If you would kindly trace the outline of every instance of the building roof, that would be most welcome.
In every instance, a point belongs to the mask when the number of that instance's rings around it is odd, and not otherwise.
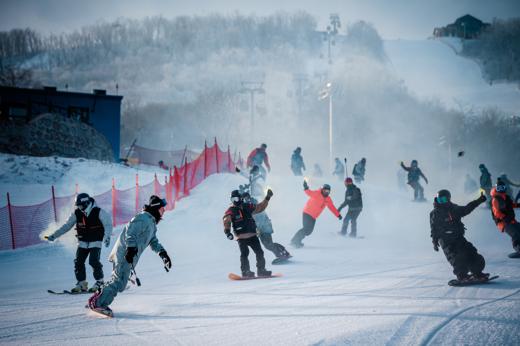
[[[79,97],[86,97],[90,98],[94,97],[99,98],[104,98],[117,100],[121,100],[124,96],[116,95],[107,95],[106,90],[98,89],[94,89],[93,93],[73,92],[68,91],[64,90],[59,90],[55,87],[44,87],[40,89],[30,88],[22,88],[6,86],[0,86],[0,92],[5,91],[13,93],[20,93],[34,95],[58,95],[62,96],[67,95]]]

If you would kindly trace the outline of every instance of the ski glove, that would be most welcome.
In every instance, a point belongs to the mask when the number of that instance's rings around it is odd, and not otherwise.
[[[269,201],[270,199],[273,195],[273,193],[271,189],[269,189],[268,188],[266,197],[265,199]]]
[[[125,254],[125,258],[128,263],[133,263],[133,260],[135,256],[138,252],[138,251],[137,247],[128,247]]]
[[[234,238],[233,234],[229,231],[231,230],[225,230],[225,234],[226,236],[229,240],[233,240]]]
[[[304,180],[303,184],[304,190],[308,190],[309,188],[308,184],[306,180]]]
[[[109,236],[108,238],[105,239],[104,242],[105,247],[108,248],[110,245],[111,240]]]
[[[433,241],[433,245],[434,251],[438,252],[439,250],[439,245],[438,241]]]
[[[52,235],[47,235],[49,236],[44,236],[44,239],[48,240],[49,242],[53,242],[56,238]]]
[[[342,215],[340,214],[339,213],[338,219],[341,220],[343,219]]]
[[[485,193],[481,193],[481,195],[478,200],[481,204],[482,203],[486,201],[487,199],[485,195],[483,194]]]
[[[159,255],[163,261],[165,270],[168,272],[172,265],[171,259],[170,258],[165,250],[161,250],[163,251],[159,252]]]

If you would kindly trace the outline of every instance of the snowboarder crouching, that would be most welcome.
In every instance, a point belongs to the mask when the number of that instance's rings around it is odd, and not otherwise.
[[[75,226],[78,245],[74,262],[74,270],[77,282],[75,287],[71,289],[71,293],[90,292],[96,292],[104,283],[103,267],[100,261],[101,250],[103,242],[107,248],[110,244],[110,239],[112,231],[112,220],[110,215],[96,205],[95,200],[85,193],[79,193],[76,198],[75,204],[76,208],[70,216],[63,226],[50,235],[43,237],[49,241],[53,241],[69,231]],[[89,290],[86,275],[85,263],[88,256],[89,258],[89,263],[93,270],[93,274],[96,282]]]
[[[477,199],[469,203],[465,206],[460,206],[451,202],[451,193],[447,190],[440,190],[434,200],[434,208],[430,215],[431,236],[434,250],[438,251],[440,245],[448,261],[453,267],[453,272],[460,282],[466,282],[474,280],[487,280],[489,274],[482,272],[485,266],[485,261],[482,255],[479,254],[473,244],[466,240],[464,236],[465,232],[465,227],[461,220],[461,218],[466,216],[481,204],[485,202],[486,198],[483,194]],[[467,273],[471,272],[471,276]]]
[[[231,194],[231,200],[232,204],[225,213],[223,219],[224,232],[229,240],[233,240],[235,236],[230,232],[233,227],[233,232],[237,238],[240,251],[240,257],[242,277],[247,278],[255,277],[255,273],[251,271],[248,258],[249,252],[249,247],[253,250],[256,256],[257,276],[271,276],[271,271],[266,270],[264,254],[257,236],[257,227],[253,215],[264,211],[268,205],[269,201],[274,193],[269,189],[264,200],[258,204],[244,201],[239,191],[234,189]]]
[[[165,210],[167,204],[166,200],[152,194],[148,204],[144,206],[143,211],[136,215],[124,228],[114,246],[110,255],[109,259],[113,264],[112,279],[90,298],[89,297],[88,305],[91,309],[108,315],[112,315],[112,310],[108,307],[112,302],[119,292],[123,292],[127,285],[131,272],[138,263],[140,257],[144,251],[148,246],[161,257],[167,272],[171,267],[171,260],[166,251],[160,243],[156,236],[157,230],[157,225],[160,221]]]

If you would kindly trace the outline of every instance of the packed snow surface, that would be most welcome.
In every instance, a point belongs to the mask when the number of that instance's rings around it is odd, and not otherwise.
[[[5,345],[118,345],[141,344],[170,345],[346,345],[459,344],[478,345],[517,344],[520,337],[520,262],[506,257],[512,250],[509,238],[498,232],[492,222],[489,210],[480,207],[465,219],[467,236],[487,259],[486,271],[501,276],[495,282],[478,286],[455,288],[446,284],[454,276],[442,253],[434,252],[431,245],[428,215],[431,203],[411,203],[411,191],[399,192],[392,187],[384,188],[362,184],[365,208],[358,221],[358,233],[363,239],[350,239],[337,236],[341,223],[325,210],[317,223],[314,233],[304,240],[305,247],[301,249],[288,248],[294,256],[291,264],[267,267],[284,275],[280,278],[248,281],[230,281],[227,276],[229,272],[240,273],[238,244],[225,238],[222,227],[222,216],[229,203],[228,193],[246,180],[238,175],[223,174],[211,176],[177,204],[158,226],[158,237],[172,258],[173,268],[168,274],[164,270],[160,258],[150,250],[146,251],[136,269],[143,286],[133,286],[116,297],[112,305],[116,318],[104,319],[93,316],[84,309],[88,295],[58,296],[47,294],[47,289],[59,290],[71,288],[75,282],[73,274],[74,245],[66,238],[55,243],[0,253],[0,344]],[[306,200],[301,179],[292,177],[271,177],[268,183],[275,193],[267,211],[275,227],[274,240],[286,245],[301,225],[301,210]],[[337,206],[342,201],[344,189],[340,181],[333,183],[332,197]],[[109,250],[103,248],[105,276],[109,276],[111,266],[106,260]],[[469,196],[454,196],[454,202],[469,202]],[[326,181],[310,179],[311,189]],[[88,279],[92,285],[91,269],[87,264]],[[427,193],[438,189],[432,181]],[[274,256],[266,251],[268,264]],[[254,254],[249,257],[254,271]],[[130,177],[135,173],[127,168]]]
[[[482,70],[476,61],[458,55],[462,45],[458,39],[440,39],[418,40],[385,40],[385,51],[395,72],[410,91],[420,98],[428,100],[437,100],[448,107],[466,111],[477,110],[485,108],[497,108],[515,115],[520,107],[520,89],[518,84],[501,82],[491,84],[485,81],[482,76]]]

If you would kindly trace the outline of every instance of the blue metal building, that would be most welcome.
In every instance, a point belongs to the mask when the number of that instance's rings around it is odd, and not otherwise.
[[[105,90],[94,89],[92,94],[76,92],[58,91],[56,87],[46,87],[39,89],[20,88],[0,86],[0,121],[28,122],[34,117],[43,113],[52,113],[61,114],[66,117],[74,118],[91,126],[106,137],[112,147],[116,163],[119,159],[120,143],[121,104],[123,96],[107,95]]]

